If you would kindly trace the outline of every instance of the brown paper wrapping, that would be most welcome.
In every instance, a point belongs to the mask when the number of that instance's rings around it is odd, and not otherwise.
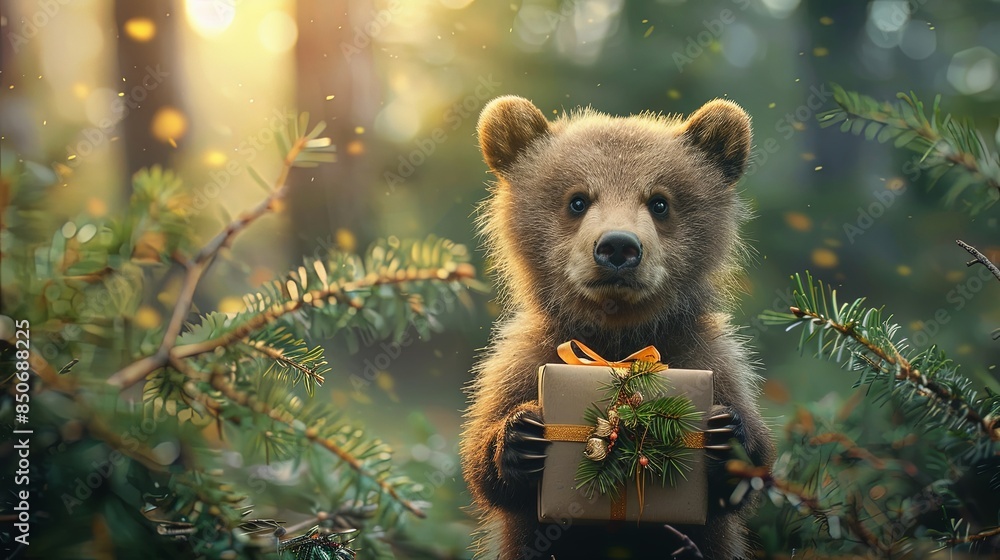
[[[584,412],[594,404],[607,406],[600,402],[605,396],[601,387],[610,381],[610,367],[593,365],[547,364],[539,368],[539,400],[548,434],[554,440],[547,450],[547,457],[539,489],[538,518],[540,522],[567,524],[581,522],[606,522],[612,519],[647,522],[685,524],[704,524],[707,516],[707,476],[703,449],[690,449],[691,470],[674,486],[661,487],[658,481],[646,480],[644,507],[640,517],[638,493],[634,483],[629,484],[614,505],[611,498],[595,493],[592,499],[588,499],[584,490],[575,490],[575,474],[579,463],[583,458],[584,442],[555,441],[559,439],[583,439],[594,427],[585,426]],[[713,379],[711,371],[675,369],[670,368],[661,373],[667,380],[667,395],[646,395],[647,399],[679,394],[687,396],[703,415],[699,429],[704,430],[713,400]],[[697,448],[700,433],[695,433],[692,445]]]

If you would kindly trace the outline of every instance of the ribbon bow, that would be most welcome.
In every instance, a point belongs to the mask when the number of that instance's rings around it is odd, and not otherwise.
[[[632,362],[639,361],[659,363],[661,358],[660,354],[656,348],[651,345],[633,353],[619,361],[609,361],[576,339],[572,339],[559,345],[557,349],[558,356],[568,365],[592,365],[616,368],[628,368]],[[577,354],[576,347],[587,356],[583,358]]]

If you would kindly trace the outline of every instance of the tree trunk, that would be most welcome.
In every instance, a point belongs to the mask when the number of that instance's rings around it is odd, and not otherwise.
[[[297,171],[292,178],[296,184],[290,195],[290,209],[298,226],[301,252],[311,253],[318,245],[331,246],[336,245],[333,233],[340,228],[348,229],[360,240],[367,241],[371,235],[368,197],[371,174],[363,154],[372,131],[357,134],[356,127],[369,127],[381,103],[378,81],[372,66],[371,39],[356,46],[356,26],[360,28],[375,11],[370,0],[358,0],[350,2],[300,2],[297,7],[299,37],[296,48],[297,102],[299,110],[309,112],[313,123],[324,120],[328,126],[325,133],[337,147],[337,163]]]
[[[173,0],[116,0],[114,8],[115,21],[118,34],[118,61],[124,95],[125,113],[120,125],[121,147],[124,153],[125,170],[129,178],[139,169],[157,164],[172,168],[177,152],[171,142],[180,146],[183,137],[189,133],[190,122],[183,109],[180,90],[181,67],[177,60],[176,37],[177,25],[181,17]],[[154,136],[152,126],[157,114],[162,111],[160,124],[167,125],[159,129],[161,140]],[[153,23],[153,36],[148,38],[142,20],[147,20]],[[125,27],[130,20],[134,21],[131,27]]]

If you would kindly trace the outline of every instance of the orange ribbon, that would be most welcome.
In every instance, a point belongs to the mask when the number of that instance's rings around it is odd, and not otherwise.
[[[661,358],[660,354],[656,348],[651,345],[633,353],[619,361],[609,361],[604,358],[578,340],[574,339],[563,343],[557,347],[558,356],[568,365],[591,365],[618,368],[629,368],[632,362],[638,361],[659,363]],[[587,357],[582,357],[578,355],[574,346],[578,348]]]

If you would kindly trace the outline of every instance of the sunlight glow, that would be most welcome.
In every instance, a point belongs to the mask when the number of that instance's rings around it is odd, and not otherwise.
[[[235,4],[225,0],[185,0],[185,14],[192,29],[200,35],[207,38],[215,37],[226,31],[232,23],[235,17]]]
[[[262,18],[258,28],[258,36],[263,48],[272,53],[278,54],[286,52],[296,44],[298,37],[298,28],[293,18],[284,11],[271,11]]]

